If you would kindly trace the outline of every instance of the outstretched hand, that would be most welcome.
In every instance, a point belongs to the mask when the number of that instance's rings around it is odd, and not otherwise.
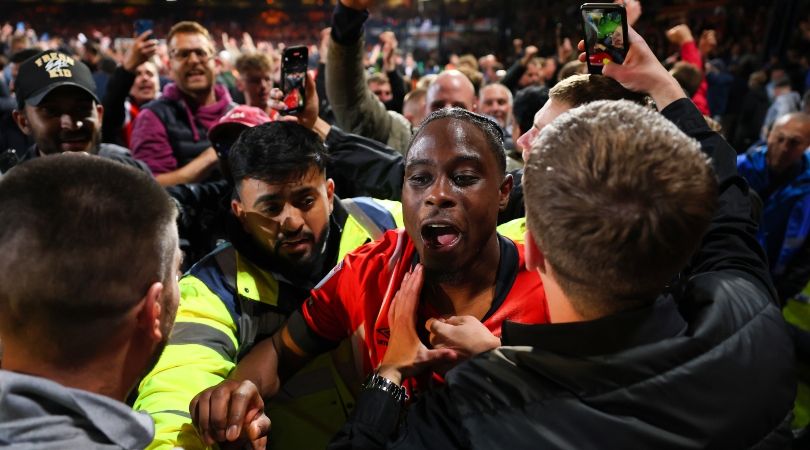
[[[390,330],[390,336],[388,347],[380,365],[379,374],[398,384],[405,378],[419,374],[438,365],[444,365],[457,361],[457,355],[455,350],[445,348],[441,349],[428,349],[420,340],[416,331],[416,312],[423,283],[423,268],[420,263],[413,270],[405,275],[399,291],[394,298],[388,312],[388,318]]]
[[[682,88],[658,60],[645,41],[633,28],[629,27],[629,49],[624,63],[620,64],[609,62],[605,64],[602,70],[603,75],[612,78],[629,90],[650,95],[660,111],[671,103],[686,96]],[[584,41],[579,41],[578,48],[579,52],[584,52]],[[585,62],[586,58],[585,53],[580,53],[579,60]]]

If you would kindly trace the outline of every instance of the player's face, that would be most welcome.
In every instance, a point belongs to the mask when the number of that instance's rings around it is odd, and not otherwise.
[[[295,269],[302,270],[310,269],[323,249],[328,232],[334,189],[334,182],[313,166],[301,178],[279,183],[269,183],[251,178],[243,179],[238,187],[239,199],[232,201],[232,210],[242,224],[245,230],[266,253]]]
[[[495,231],[499,207],[508,197],[511,186],[507,181],[482,131],[470,123],[456,119],[445,118],[432,121],[424,127],[408,151],[402,196],[405,227],[427,271],[437,274],[457,274],[472,266],[491,240],[497,239]]]

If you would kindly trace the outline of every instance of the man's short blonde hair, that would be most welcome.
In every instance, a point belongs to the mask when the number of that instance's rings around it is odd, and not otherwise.
[[[210,42],[213,51],[213,42],[207,29],[197,22],[195,21],[181,21],[172,26],[167,36],[167,42],[170,47],[172,39],[176,34],[201,34]]]

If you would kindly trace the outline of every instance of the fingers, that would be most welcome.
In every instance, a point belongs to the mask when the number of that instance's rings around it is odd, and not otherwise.
[[[458,359],[457,352],[451,349],[441,348],[439,349],[430,349],[423,352],[420,356],[418,363],[419,366],[428,367],[456,362]]]
[[[434,347],[442,346],[448,339],[448,335],[451,331],[454,325],[449,324],[440,320],[432,319],[432,318],[427,321],[425,325],[429,332],[430,332],[429,339],[430,344]]]
[[[263,409],[263,401],[260,396],[256,387],[252,382],[247,380],[240,383],[238,388],[231,393],[227,419],[227,428],[225,436],[228,441],[235,441],[240,435],[243,422],[247,415],[248,409],[253,408]]]
[[[151,35],[153,31],[151,29],[145,31],[137,36],[136,36],[135,40],[140,42],[147,41],[147,38]]]
[[[211,388],[204,391],[197,395],[192,401],[190,407],[190,411],[193,423],[196,425],[198,433],[203,441],[207,445],[213,445],[215,442],[212,435],[209,431],[210,425],[209,419],[210,401],[211,392],[215,389]]]
[[[267,437],[270,431],[271,421],[269,417],[262,412],[258,417],[255,418],[246,426],[247,436],[256,450],[265,448]]]

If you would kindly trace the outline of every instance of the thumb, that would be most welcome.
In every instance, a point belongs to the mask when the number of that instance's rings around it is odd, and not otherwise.
[[[429,318],[425,325],[426,329],[432,334],[437,334],[441,335],[446,333],[453,325],[447,323],[447,321]]]
[[[620,64],[616,64],[609,60],[605,60],[602,70],[602,74],[607,77],[611,78],[621,83],[621,79],[622,80],[627,68]]]
[[[317,104],[317,93],[316,84],[312,76],[309,71],[306,71],[306,75],[305,92],[308,99],[314,99]]]

